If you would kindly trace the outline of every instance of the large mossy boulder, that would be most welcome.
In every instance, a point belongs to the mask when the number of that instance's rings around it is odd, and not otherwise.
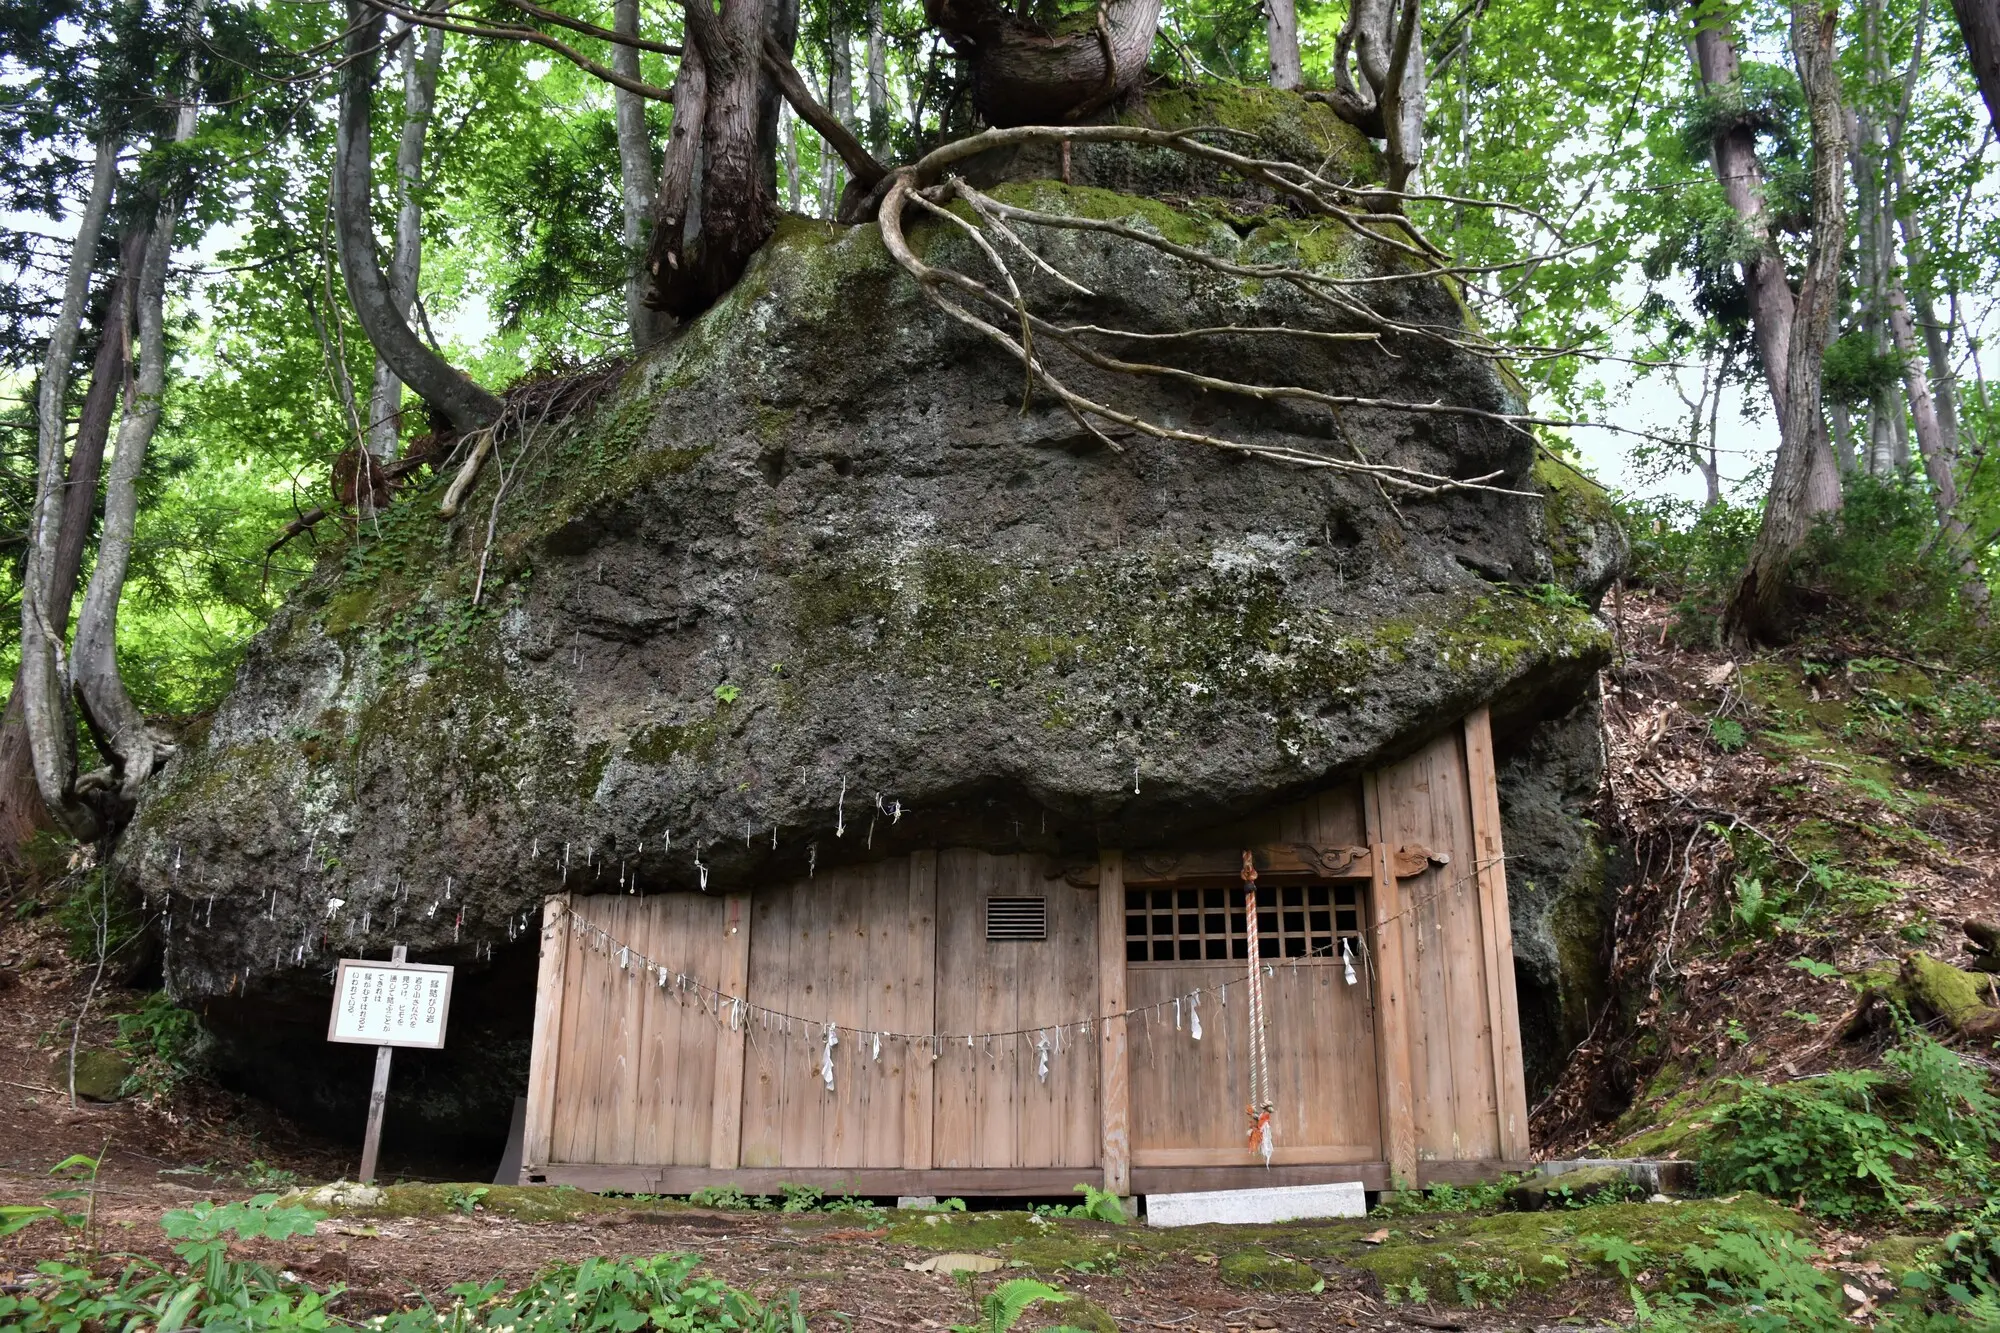
[[[929,304],[885,252],[877,227],[787,221],[722,304],[549,421],[509,439],[454,522],[421,494],[324,546],[318,569],[254,644],[230,696],[149,790],[115,864],[133,892],[179,905],[162,955],[172,993],[203,1011],[226,1073],[297,1108],[359,1115],[367,1053],[323,1044],[330,961],[403,943],[419,958],[459,964],[449,1051],[398,1060],[393,1121],[497,1134],[523,1078],[539,903],[554,891],[737,889],[929,844],[1067,853],[1178,840],[1397,756],[1482,704],[1531,765],[1542,720],[1574,715],[1607,651],[1603,625],[1566,591],[1541,494],[1395,492],[1358,473],[1288,467],[1122,431],[1112,449],[1042,391],[1025,396],[1021,366]],[[1067,368],[1076,390],[1173,426],[1534,489],[1534,440],[1490,418],[1247,402],[1161,380]],[[1244,281],[1099,233],[1023,230],[1048,260],[1099,297],[1030,288],[1061,319],[1161,331],[1223,326],[1360,327],[1289,283]],[[1501,367],[1434,339],[1396,334],[1379,345],[1247,334],[1184,340],[1181,364],[1240,380],[1502,412],[1521,406]],[[1254,205],[1158,200],[1041,180],[995,187],[1017,203],[1128,222],[1220,256],[1379,277],[1398,262],[1346,231]],[[1358,299],[1406,325],[1463,326],[1455,294],[1429,280],[1357,288]],[[984,261],[958,231],[930,222],[911,230],[927,261],[976,272]]]

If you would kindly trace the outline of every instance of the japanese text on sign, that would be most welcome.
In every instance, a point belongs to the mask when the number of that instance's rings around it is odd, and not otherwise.
[[[437,1048],[443,1047],[453,968],[446,966],[341,960],[336,981],[333,1013],[328,1032],[329,1041],[385,1046]]]

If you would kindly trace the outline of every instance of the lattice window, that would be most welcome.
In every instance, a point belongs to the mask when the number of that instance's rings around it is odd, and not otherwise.
[[[1232,888],[1129,889],[1126,893],[1127,958],[1130,963],[1165,963],[1248,959],[1248,940],[1242,891]],[[1258,885],[1259,953],[1264,958],[1338,959],[1341,938],[1357,940],[1354,950],[1358,957],[1361,931],[1361,888],[1359,884]]]

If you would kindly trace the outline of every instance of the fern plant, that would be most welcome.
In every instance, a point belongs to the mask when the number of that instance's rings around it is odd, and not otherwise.
[[[1074,1299],[1070,1295],[1037,1280],[1022,1278],[1000,1283],[983,1297],[977,1324],[954,1325],[951,1333],[1010,1333],[1030,1307],[1040,1302],[1064,1302]],[[1068,1324],[1056,1328],[1052,1333],[1087,1333]]]

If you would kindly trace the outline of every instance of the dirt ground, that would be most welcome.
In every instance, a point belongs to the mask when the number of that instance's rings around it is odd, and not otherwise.
[[[943,1329],[972,1320],[975,1294],[1020,1270],[978,1278],[978,1282],[913,1269],[936,1251],[909,1246],[851,1216],[716,1212],[638,1201],[575,1221],[525,1221],[479,1209],[469,1216],[329,1218],[310,1239],[238,1243],[234,1251],[326,1288],[344,1286],[332,1309],[354,1321],[425,1297],[444,1301],[452,1284],[500,1277],[516,1283],[554,1262],[624,1254],[695,1253],[714,1274],[763,1299],[796,1290],[813,1328]],[[32,1204],[57,1185],[49,1170],[74,1153],[102,1156],[95,1206],[103,1250],[173,1259],[157,1219],[169,1209],[335,1180],[353,1173],[357,1145],[327,1141],[289,1124],[266,1107],[193,1080],[156,1105],[137,1097],[110,1104],[69,1103],[64,1072],[69,1027],[89,986],[89,973],[66,957],[61,930],[49,914],[15,916],[19,898],[0,917],[0,1204]],[[1057,1266],[1032,1273],[1100,1306],[1120,1328],[1216,1333],[1250,1330],[1523,1328],[1593,1322],[1587,1316],[1617,1313],[1617,1292],[1608,1286],[1581,1307],[1572,1289],[1562,1302],[1517,1301],[1507,1313],[1388,1306],[1373,1276],[1323,1259],[1305,1258],[1326,1283],[1320,1293],[1256,1291],[1225,1282],[1215,1254],[1198,1245],[1170,1253],[1134,1252],[1104,1273]],[[74,1234],[45,1223],[0,1240],[0,1283],[72,1249]],[[85,1030],[86,1044],[108,1042],[116,1031],[111,1016],[137,1005],[139,993],[101,987]],[[476,1165],[388,1159],[384,1179],[477,1180]],[[1060,1226],[1086,1240],[1117,1245],[1119,1229],[1066,1219]],[[1221,1250],[1259,1245],[1260,1228],[1234,1228]],[[1043,1306],[1022,1327],[1053,1322],[1059,1307]]]
[[[1612,760],[1609,824],[1627,837],[1639,864],[1621,891],[1614,986],[1641,999],[1640,1027],[1661,1033],[1665,1050],[1642,1064],[1613,1042],[1587,1042],[1537,1116],[1537,1142],[1564,1150],[1608,1141],[1605,1087],[1642,1085],[1658,1071],[1701,1055],[1704,1074],[1807,1071],[1868,1057],[1840,1037],[1847,1018],[1832,990],[1789,963],[1799,949],[1775,945],[1726,959],[1688,954],[1689,923],[1711,910],[1730,873],[1713,826],[1737,819],[1778,840],[1794,839],[1810,815],[1870,841],[1882,872],[1904,884],[1904,896],[1865,928],[1825,951],[1846,970],[1892,959],[1916,938],[1954,962],[1961,948],[1943,924],[1970,913],[2000,914],[2000,841],[1984,774],[1890,769],[1896,782],[1927,792],[1923,804],[1898,809],[1842,776],[1846,761],[1813,750],[1717,752],[1708,720],[1741,708],[1741,676],[1724,655],[1672,648],[1664,603],[1629,592],[1618,609],[1623,660],[1607,674],[1606,749]],[[534,1221],[477,1209],[469,1216],[331,1217],[311,1239],[238,1245],[240,1252],[341,1294],[332,1310],[355,1320],[476,1280],[522,1280],[551,1263],[598,1255],[695,1252],[711,1272],[763,1299],[796,1289],[814,1328],[942,1329],[972,1319],[974,1294],[1010,1272],[966,1282],[914,1268],[931,1254],[851,1216],[714,1212],[630,1199],[576,1220]],[[68,957],[60,925],[29,896],[0,891],[0,1204],[34,1203],[51,1187],[50,1168],[73,1154],[102,1155],[96,1206],[105,1249],[171,1258],[157,1219],[170,1208],[337,1180],[354,1172],[359,1143],[328,1141],[287,1122],[267,1108],[191,1078],[162,1099],[70,1106],[61,1059],[91,976]],[[1554,1329],[1628,1322],[1631,1310],[1614,1282],[1570,1281],[1552,1298],[1522,1293],[1503,1311],[1386,1304],[1377,1278],[1314,1249],[1294,1255],[1324,1281],[1322,1291],[1260,1291],[1227,1281],[1216,1254],[1261,1247],[1280,1260],[1299,1234],[1240,1227],[1193,1245],[1128,1245],[1116,1261],[1087,1272],[1059,1264],[1029,1271],[1101,1307],[1120,1328],[1222,1333],[1253,1329]],[[0,1241],[0,1282],[75,1243],[61,1228],[42,1224]],[[405,1160],[387,1156],[384,1179],[479,1181],[491,1163]],[[105,1045],[140,994],[111,987],[96,992],[84,1044]],[[1065,1220],[1078,1238],[1119,1245],[1110,1228]],[[1643,1096],[1622,1131],[1643,1129]],[[1024,1326],[1051,1323],[1058,1312],[1044,1306]],[[1684,1008],[1663,1010],[1669,980]],[[1810,1005],[1825,1012],[1819,1023],[1797,1021]]]

